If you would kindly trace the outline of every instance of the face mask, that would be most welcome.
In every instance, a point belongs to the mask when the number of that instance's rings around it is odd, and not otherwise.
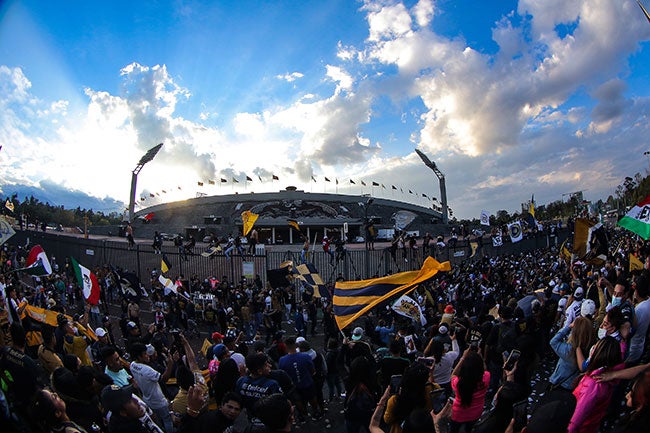
[[[620,297],[612,297],[612,306],[619,306],[621,304],[622,300],[622,298]]]
[[[599,339],[603,339],[607,334],[606,335],[606,330],[602,328],[599,328],[598,331],[598,337]]]

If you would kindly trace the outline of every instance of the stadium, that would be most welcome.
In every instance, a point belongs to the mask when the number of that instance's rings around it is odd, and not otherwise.
[[[439,225],[443,219],[442,213],[430,208],[399,201],[362,195],[351,195],[307,192],[289,187],[275,193],[253,193],[207,196],[151,206],[137,212],[132,224],[139,238],[152,237],[155,231],[169,235],[179,234],[185,238],[193,236],[198,242],[208,236],[222,238],[242,232],[242,212],[248,210],[260,216],[255,225],[258,232],[260,243],[270,245],[302,242],[286,223],[290,219],[296,220],[305,234],[312,240],[317,233],[320,238],[330,232],[346,232],[349,242],[362,241],[365,235],[365,220],[373,223],[377,240],[387,240],[391,238],[394,229],[405,230],[420,236],[427,232],[434,234],[443,229]]]

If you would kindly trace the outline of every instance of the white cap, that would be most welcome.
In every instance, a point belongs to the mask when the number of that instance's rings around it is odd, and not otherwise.
[[[298,344],[302,342],[306,341],[306,339],[302,336],[298,336],[295,341],[297,345]]]
[[[352,333],[352,340],[360,340],[363,336],[364,333],[363,328],[359,327],[355,327]]]
[[[596,310],[596,306],[594,301],[590,299],[586,299],[582,302],[581,307],[581,315],[582,317],[586,317],[588,316],[593,317],[594,314]]]
[[[96,337],[102,337],[106,335],[107,333],[105,329],[100,327],[95,330]]]

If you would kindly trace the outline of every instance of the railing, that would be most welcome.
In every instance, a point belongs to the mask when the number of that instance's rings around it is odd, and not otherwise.
[[[468,260],[479,260],[484,257],[491,257],[504,254],[523,253],[534,249],[558,246],[570,234],[565,229],[556,236],[541,235],[512,244],[508,243],[495,248],[489,238],[483,239],[482,244],[473,257],[469,240],[458,241],[456,245],[440,248],[433,246],[426,251],[420,245],[415,249],[398,249],[393,257],[387,248],[373,250],[357,249],[356,245],[346,250],[343,258],[330,262],[330,256],[317,247],[317,251],[310,252],[309,261],[315,265],[325,283],[333,281],[340,275],[346,280],[364,279],[404,271],[419,269],[426,255],[431,255],[439,261],[451,261],[452,267]],[[146,286],[153,269],[160,269],[162,256],[155,253],[151,245],[143,241],[130,250],[124,240],[88,239],[59,234],[30,231],[20,231],[10,239],[10,243],[25,245],[28,237],[30,244],[41,244],[50,259],[58,264],[62,273],[66,258],[72,256],[86,267],[92,268],[105,265],[116,266],[135,272]],[[195,275],[202,279],[214,276],[220,280],[225,276],[232,282],[239,281],[244,275],[244,269],[251,270],[254,275],[259,275],[266,283],[266,270],[278,268],[283,261],[291,260],[296,264],[300,263],[300,245],[276,246],[257,255],[233,255],[228,259],[222,252],[206,258],[200,254],[205,251],[201,246],[194,247],[194,254],[184,258],[177,246],[163,245],[162,252],[173,265],[167,275],[174,277],[181,275],[188,279]]]

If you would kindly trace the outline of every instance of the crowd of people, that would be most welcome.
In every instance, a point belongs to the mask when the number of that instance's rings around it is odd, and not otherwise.
[[[259,277],[232,283],[225,277],[178,276],[178,293],[163,289],[154,270],[147,285],[152,321],[146,321],[138,293],[121,290],[119,271],[108,266],[94,268],[103,292],[100,305],[87,305],[68,262],[55,267],[52,275],[35,279],[14,271],[24,262],[25,250],[6,242],[3,246],[0,282],[5,297],[0,304],[0,423],[14,431],[73,432],[277,432],[339,422],[348,433],[483,432],[644,432],[650,420],[650,244],[623,230],[609,233],[610,254],[602,264],[563,260],[557,247],[467,261],[421,285],[411,294],[422,307],[424,322],[398,315],[386,305],[373,309],[341,332],[336,325],[331,298],[316,298],[308,288],[266,286]],[[210,294],[210,303],[201,311],[203,331],[210,335],[200,348],[190,341],[191,325],[197,316],[194,293]],[[56,325],[24,312],[28,303],[54,315]],[[631,255],[643,263],[645,268],[630,272]]]

